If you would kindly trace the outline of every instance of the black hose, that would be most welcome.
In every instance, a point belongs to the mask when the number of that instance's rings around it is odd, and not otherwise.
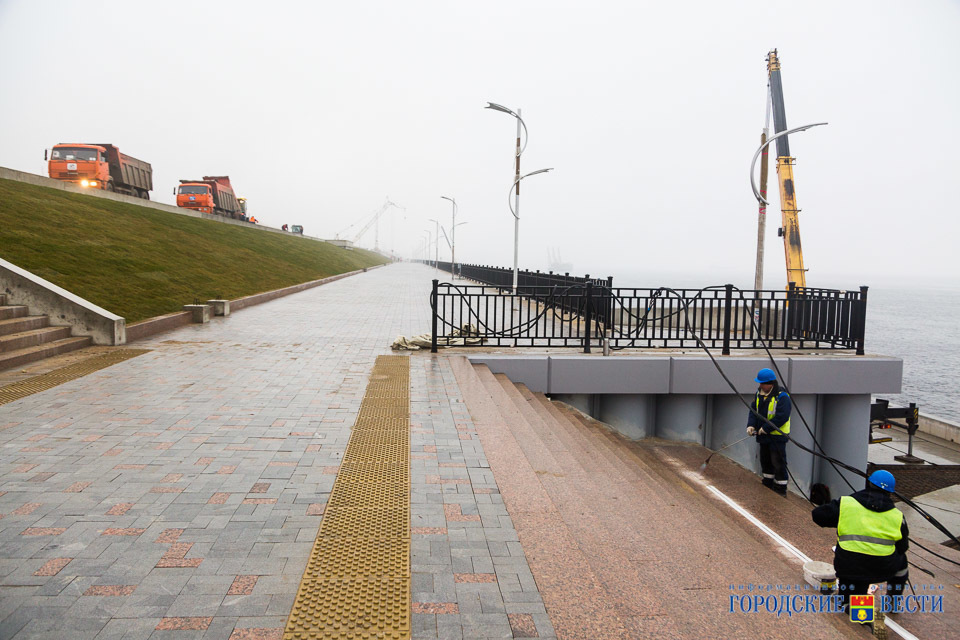
[[[799,417],[806,428],[819,452],[809,448],[786,435],[787,440],[802,450],[829,462],[852,491],[856,491],[853,486],[837,468],[838,466],[867,480],[867,474],[863,471],[827,455],[813,433],[796,404],[794,402]],[[708,347],[690,325],[688,313],[684,313],[684,321],[687,331],[694,337],[698,344],[704,351],[718,372],[733,392],[753,415],[776,430],[780,431],[770,420],[755,410],[752,405],[744,400],[743,395],[737,391],[736,387],[723,371]],[[942,533],[959,546],[960,541],[936,519],[910,500],[893,490],[891,493],[916,511]],[[780,380],[785,380],[757,326],[755,321],[751,315],[751,322],[756,331],[759,339]],[[665,291],[677,297],[686,311],[689,303],[672,288],[662,287],[658,291]],[[930,551],[910,538],[911,542],[942,559],[960,566],[960,563]],[[785,383],[780,386],[790,395]],[[741,300],[745,300],[740,289],[735,288],[741,295]],[[791,477],[799,490],[799,484]],[[717,288],[708,287],[703,290]],[[805,498],[810,499],[801,491]]]

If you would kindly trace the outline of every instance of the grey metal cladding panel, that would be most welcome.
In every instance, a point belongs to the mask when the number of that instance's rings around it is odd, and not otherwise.
[[[512,382],[525,384],[531,391],[544,393],[548,392],[548,358],[543,356],[471,356],[467,359],[473,364],[486,364],[492,373],[504,373]]]
[[[900,393],[902,380],[902,360],[898,358],[860,356],[848,358],[797,358],[791,359],[790,389],[791,393],[853,394]]]
[[[634,394],[669,392],[670,361],[669,357],[596,357],[559,356],[550,358],[550,393],[572,393],[605,394],[621,393]]]
[[[705,357],[672,357],[672,364],[670,393],[732,394],[730,388],[711,361]],[[754,382],[757,372],[762,368],[772,368],[769,358],[729,358],[719,357],[717,361],[721,369],[734,385],[739,393],[750,395],[754,394],[758,385]],[[776,363],[783,375],[789,377],[789,360],[785,358],[776,358]],[[790,387],[790,380],[785,381]]]

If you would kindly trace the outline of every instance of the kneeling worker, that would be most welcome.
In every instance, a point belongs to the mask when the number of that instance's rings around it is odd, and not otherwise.
[[[900,596],[908,577],[908,566],[906,554],[908,547],[908,527],[902,512],[894,506],[891,493],[895,488],[895,478],[889,471],[879,470],[870,475],[866,489],[815,508],[812,512],[812,520],[821,527],[837,528],[838,542],[835,551],[834,565],[845,606],[850,594],[867,595],[869,584],[887,582],[887,595]]]
[[[782,495],[786,495],[788,482],[786,447],[790,430],[790,417],[792,409],[792,403],[788,394],[780,389],[774,371],[765,367],[759,371],[755,380],[759,385],[748,419],[747,435],[755,435],[760,448],[761,471],[764,485]],[[757,416],[766,416],[766,421]]]

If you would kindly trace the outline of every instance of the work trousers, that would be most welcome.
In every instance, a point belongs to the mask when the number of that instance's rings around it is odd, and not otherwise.
[[[763,484],[781,494],[786,495],[788,480],[786,449],[786,440],[774,440],[769,442],[760,443],[760,459]]]

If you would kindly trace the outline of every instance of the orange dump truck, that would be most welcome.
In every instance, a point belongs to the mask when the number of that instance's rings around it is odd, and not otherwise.
[[[176,200],[177,206],[202,212],[240,219],[245,218],[245,200],[236,198],[228,176],[204,176],[202,180],[182,180],[176,194]]]
[[[59,144],[53,147],[48,156],[45,151],[45,160],[48,160],[48,174],[50,178],[71,182],[86,188],[101,189],[138,197],[149,200],[149,191],[153,189],[152,178],[152,168],[150,164],[122,153],[113,144]]]

